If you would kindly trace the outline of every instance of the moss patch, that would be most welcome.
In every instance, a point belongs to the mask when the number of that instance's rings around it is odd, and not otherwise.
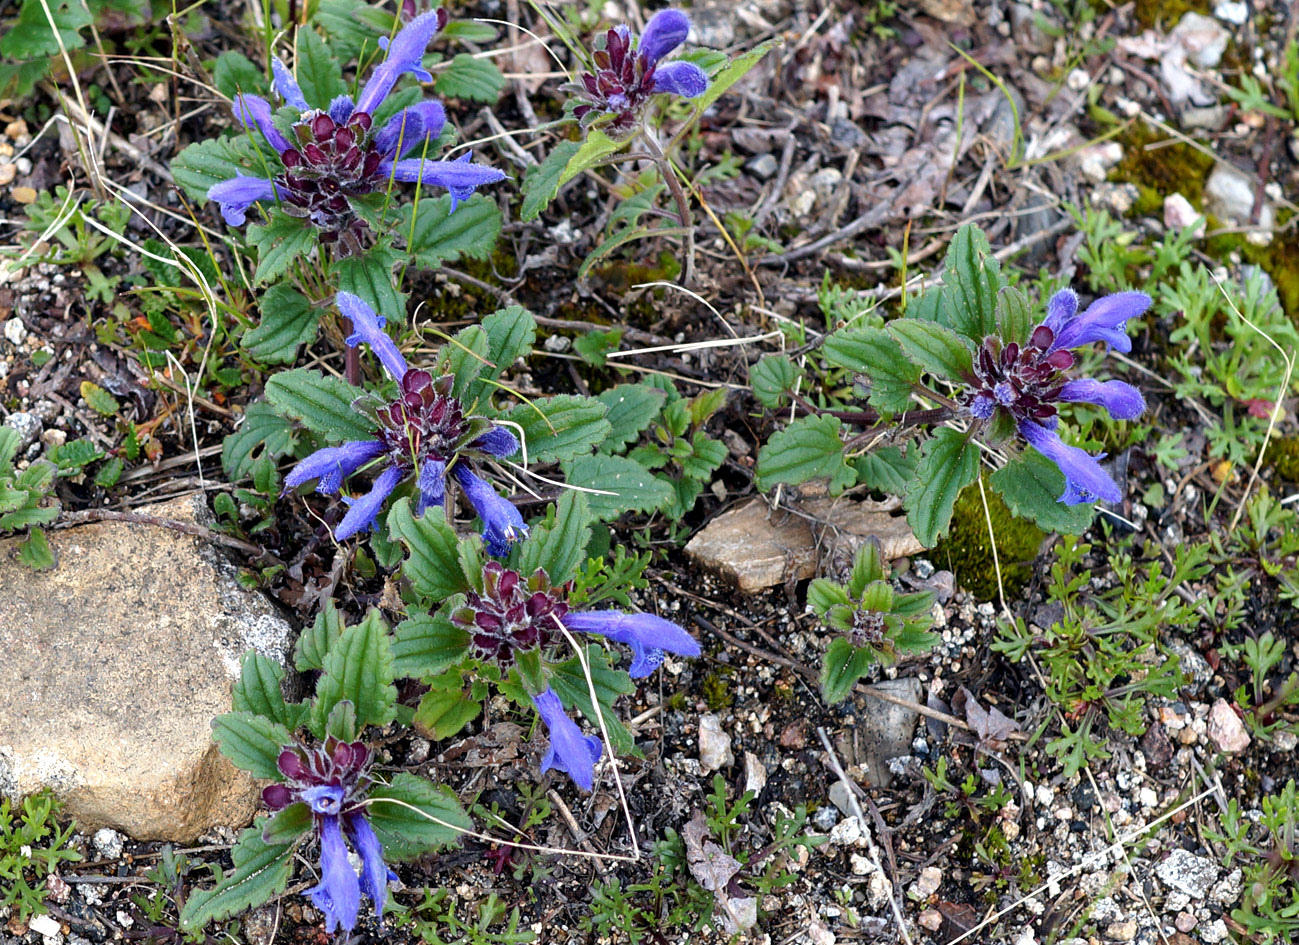
[[[1154,28],[1158,25],[1166,32],[1176,25],[1187,11],[1191,11],[1207,15],[1211,12],[1210,3],[1205,0],[1135,0],[1133,15],[1142,28]]]
[[[992,600],[997,597],[997,574],[982,499],[978,489],[972,485],[963,491],[954,508],[950,532],[934,549],[930,556],[933,562],[952,571],[958,584],[980,601]],[[1014,516],[997,493],[990,488],[985,488],[1003,583],[1007,597],[1017,597],[1032,575],[1031,564],[1046,534],[1032,523]]]
[[[1213,164],[1212,158],[1183,142],[1164,143],[1168,138],[1140,121],[1117,138],[1124,148],[1124,157],[1111,172],[1110,180],[1131,183],[1137,187],[1139,194],[1130,213],[1139,216],[1162,215],[1163,198],[1175,192],[1180,193],[1194,206],[1200,206],[1205,182]],[[1146,147],[1156,142],[1161,146],[1150,148]]]
[[[1289,436],[1273,440],[1269,445],[1265,457],[1265,461],[1281,478],[1290,482],[1299,482],[1299,436]]]
[[[1267,246],[1254,246],[1240,233],[1225,233],[1210,237],[1206,242],[1206,253],[1213,258],[1225,261],[1230,252],[1237,252],[1243,261],[1259,266],[1270,277],[1275,285],[1282,308],[1291,321],[1299,326],[1299,232],[1290,230],[1283,233],[1277,232]],[[1206,221],[1210,232],[1224,224],[1211,217]],[[1286,221],[1279,219],[1278,226]]]

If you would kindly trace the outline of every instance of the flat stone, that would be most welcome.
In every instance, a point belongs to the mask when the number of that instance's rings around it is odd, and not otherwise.
[[[699,720],[699,761],[705,772],[712,772],[734,764],[734,757],[731,747],[732,741],[731,736],[724,731],[719,716],[713,713],[704,713]]]
[[[818,499],[799,503],[798,514],[784,509],[770,510],[763,500],[757,498],[716,518],[687,544],[686,553],[695,563],[718,573],[745,593],[816,576],[823,553],[851,567],[851,557],[864,540],[876,539],[886,560],[918,553],[924,549],[908,528],[904,517],[866,508],[864,503],[846,499]]]
[[[1204,899],[1211,887],[1217,882],[1220,871],[1215,862],[1207,858],[1198,856],[1185,849],[1177,848],[1158,864],[1155,871],[1158,877],[1165,886],[1184,893],[1196,901]]]
[[[852,764],[861,765],[869,784],[887,788],[893,777],[889,760],[909,754],[919,714],[916,710],[860,692],[853,692],[853,698],[857,709],[856,732],[842,739],[838,746]],[[922,701],[921,682],[914,677],[881,680],[864,688],[916,704]]]
[[[1243,752],[1250,744],[1250,737],[1241,719],[1229,703],[1220,698],[1214,702],[1210,710],[1207,727],[1207,735],[1220,751],[1231,753]]]
[[[106,521],[48,534],[59,565],[48,572],[33,573],[17,561],[15,538],[0,543],[0,651],[6,655],[6,685],[0,688],[0,792],[14,799],[47,787],[61,797],[83,831],[109,827],[141,840],[189,842],[216,826],[240,827],[250,822],[259,802],[257,783],[222,757],[211,738],[211,719],[231,709],[231,687],[242,655],[249,647],[283,663],[291,629],[264,596],[238,587],[235,566],[210,544],[169,528]],[[186,497],[140,510],[165,519],[194,522],[208,517],[201,497]]]

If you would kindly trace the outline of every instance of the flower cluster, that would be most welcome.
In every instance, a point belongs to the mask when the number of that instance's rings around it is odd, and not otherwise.
[[[708,88],[708,78],[698,65],[683,61],[661,63],[662,59],[686,41],[691,22],[683,12],[668,8],[653,16],[638,40],[624,25],[607,31],[604,47],[593,52],[595,71],[583,73],[577,82],[564,87],[585,100],[573,113],[585,125],[607,115],[610,119],[603,128],[616,137],[630,134],[641,119],[647,104],[654,94],[669,93],[692,99],[700,95]]]
[[[306,892],[315,906],[326,916],[326,931],[332,933],[337,927],[349,932],[356,926],[362,892],[373,902],[376,915],[382,917],[385,906],[388,880],[397,878],[384,863],[382,846],[365,816],[364,802],[371,782],[367,774],[372,760],[370,750],[361,742],[345,743],[331,737],[314,750],[299,745],[282,750],[276,764],[285,781],[264,788],[262,801],[273,811],[280,811],[296,803],[309,808],[320,844],[320,883]],[[360,857],[362,866],[360,878],[350,864],[345,836]]]
[[[479,659],[492,660],[505,669],[514,664],[519,653],[545,647],[562,628],[572,632],[597,634],[630,647],[634,655],[628,675],[642,679],[661,665],[667,652],[691,657],[700,655],[700,646],[682,627],[649,613],[627,614],[616,610],[571,611],[567,599],[572,583],[554,586],[542,568],[527,578],[492,561],[483,568],[482,590],[469,592],[463,604],[452,610],[450,620],[469,634],[471,652]],[[560,698],[549,688],[531,697],[552,739],[541,766],[543,771],[553,768],[567,773],[584,791],[592,789],[594,764],[603,753],[599,738],[582,735],[575,722],[565,714]]]
[[[321,449],[301,460],[285,478],[286,491],[317,479],[316,491],[326,495],[339,491],[342,481],[376,459],[386,462],[368,494],[354,500],[344,498],[350,507],[334,534],[340,541],[373,526],[381,508],[400,483],[413,476],[417,489],[416,512],[444,505],[448,470],[484,523],[483,539],[491,554],[507,555],[510,544],[528,533],[519,511],[475,472],[475,461],[507,457],[520,450],[517,438],[508,430],[480,417],[466,417],[459,401],[451,393],[454,379],[449,375],[434,379],[428,372],[410,368],[392,340],[383,330],[386,321],[355,294],[338,293],[338,310],[351,321],[354,331],[346,340],[350,346],[367,343],[399,386],[398,399],[369,411],[379,426],[375,440],[351,441]],[[353,406],[364,411],[371,403],[363,396]]]
[[[429,161],[424,155],[404,157],[419,148],[422,152],[441,135],[446,117],[441,103],[429,100],[403,109],[379,129],[372,118],[400,76],[408,72],[427,82],[432,76],[421,66],[424,49],[448,18],[444,8],[415,17],[387,46],[387,55],[368,80],[355,102],[344,94],[322,109],[310,106],[289,69],[278,59],[272,60],[276,89],[285,102],[301,112],[286,138],[273,123],[271,104],[257,95],[241,94],[234,98],[233,114],[250,131],[256,127],[278,155],[284,170],[268,179],[241,174],[210,187],[208,198],[218,203],[228,224],[243,225],[249,206],[258,201],[278,201],[286,213],[309,220],[318,228],[323,242],[341,241],[342,253],[359,253],[366,224],[355,215],[349,199],[380,191],[392,181],[415,182],[445,188],[452,196],[452,209],[482,185],[498,182],[506,176],[500,170],[472,163],[468,152],[456,161]]]
[[[1094,501],[1119,502],[1122,496],[1118,486],[1098,462],[1105,454],[1096,457],[1062,442],[1058,432],[1057,404],[1066,402],[1089,403],[1104,407],[1114,419],[1132,420],[1145,410],[1144,398],[1135,387],[1119,380],[1069,379],[1067,373],[1075,363],[1071,349],[1101,341],[1124,353],[1131,351],[1131,341],[1125,331],[1126,321],[1144,314],[1152,300],[1141,292],[1124,292],[1102,297],[1079,314],[1077,294],[1065,288],[1049,299],[1046,319],[1033,330],[1026,346],[988,336],[976,353],[971,377],[961,403],[978,422],[991,422],[999,413],[1009,418],[1022,439],[1059,466],[1067,482],[1060,501],[1070,505]]]

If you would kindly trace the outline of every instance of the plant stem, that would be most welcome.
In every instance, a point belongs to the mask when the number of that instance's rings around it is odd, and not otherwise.
[[[693,281],[694,257],[694,233],[693,220],[688,201],[675,170],[670,160],[665,154],[651,129],[646,128],[642,137],[651,158],[658,168],[675,201],[681,226],[685,229],[685,258],[681,282],[683,286],[689,287]]]

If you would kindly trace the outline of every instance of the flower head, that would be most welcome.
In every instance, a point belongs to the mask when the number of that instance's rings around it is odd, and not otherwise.
[[[699,644],[681,627],[656,615],[644,613],[628,614],[612,610],[601,611],[575,612],[562,616],[562,621],[567,628],[574,631],[600,634],[613,641],[630,646],[633,652],[633,660],[628,673],[633,679],[647,676],[661,665],[667,652],[693,657],[701,653]]]
[[[503,180],[504,172],[469,162],[468,154],[455,161],[426,160],[427,146],[438,139],[446,122],[442,104],[428,100],[402,110],[381,127],[375,127],[373,116],[402,74],[409,72],[426,81],[431,78],[421,65],[423,50],[448,19],[444,8],[415,17],[387,46],[387,57],[373,72],[355,103],[345,95],[329,103],[309,104],[289,69],[277,59],[272,61],[276,88],[285,103],[301,111],[287,138],[273,125],[271,104],[256,95],[238,94],[233,103],[234,115],[248,131],[258,130],[276,154],[282,169],[268,180],[239,174],[232,180],[213,185],[207,196],[218,203],[228,224],[243,225],[248,209],[254,202],[276,200],[287,214],[306,219],[319,229],[322,242],[340,242],[341,253],[360,253],[367,224],[354,213],[351,200],[386,188],[391,180],[422,183],[447,189],[452,194],[452,209],[482,185]],[[405,155],[418,151],[420,156],[403,161]]]
[[[507,569],[497,562],[489,562],[482,571],[482,591],[471,591],[462,606],[452,611],[450,620],[470,634],[471,653],[479,659],[494,661],[505,668],[514,663],[516,653],[547,645],[556,631],[555,618],[563,618],[568,611],[565,597],[571,585],[553,587],[545,571],[539,568],[526,580],[516,571]]]
[[[534,705],[549,731],[550,744],[543,758],[541,768],[543,772],[553,768],[567,773],[576,785],[586,791],[590,791],[594,783],[594,764],[602,756],[603,744],[597,736],[584,736],[574,721],[566,715],[562,703],[553,689],[548,689],[532,698]]]
[[[507,554],[509,542],[527,532],[521,517],[513,505],[496,494],[491,486],[471,471],[475,461],[508,457],[519,450],[518,441],[508,429],[496,426],[484,417],[466,416],[461,401],[452,394],[454,379],[450,374],[435,378],[425,370],[411,369],[384,329],[385,320],[355,294],[338,293],[339,311],[350,319],[354,331],[345,339],[350,346],[368,344],[398,384],[398,396],[391,402],[367,393],[353,402],[353,409],[376,422],[375,440],[350,441],[318,450],[300,461],[285,477],[285,490],[296,488],[314,479],[318,493],[335,494],[344,480],[375,460],[384,463],[369,492],[358,499],[343,498],[350,508],[334,532],[339,542],[373,525],[387,500],[403,481],[414,478],[417,490],[417,514],[444,504],[447,469],[454,468],[455,476],[483,520],[488,547]]]
[[[581,74],[579,82],[564,87],[586,100],[574,110],[574,115],[585,124],[604,116],[611,116],[606,128],[613,135],[627,135],[633,130],[653,94],[668,93],[694,99],[708,88],[708,79],[702,69],[693,63],[681,61],[661,63],[662,59],[686,41],[691,21],[680,10],[666,9],[653,16],[638,40],[625,26],[614,27],[605,34],[603,47],[593,52],[594,71]]]
[[[276,765],[284,780],[263,789],[263,802],[274,812],[300,802],[310,810],[320,844],[320,882],[305,893],[325,916],[327,933],[340,929],[349,932],[356,926],[362,892],[374,903],[376,914],[382,916],[386,901],[388,877],[395,878],[384,863],[382,847],[364,814],[364,803],[370,784],[368,773],[373,756],[363,742],[344,743],[332,737],[313,749],[298,744],[281,751]],[[360,879],[349,863],[345,834],[362,859],[362,874]]]
[[[1119,380],[1070,379],[1067,374],[1076,361],[1070,349],[1100,341],[1120,351],[1131,351],[1131,342],[1125,331],[1126,321],[1141,315],[1151,305],[1150,297],[1138,292],[1125,292],[1100,298],[1080,315],[1076,294],[1065,288],[1048,301],[1047,317],[1033,330],[1026,345],[987,336],[974,356],[973,373],[961,402],[976,421],[988,422],[999,414],[1009,418],[1021,437],[1031,446],[1057,464],[1065,476],[1066,488],[1059,501],[1071,505],[1099,500],[1114,502],[1121,500],[1121,491],[1095,458],[1081,449],[1064,444],[1057,432],[1059,403],[1084,402],[1104,407],[1116,420],[1136,419],[1145,409],[1144,399],[1135,387]]]

